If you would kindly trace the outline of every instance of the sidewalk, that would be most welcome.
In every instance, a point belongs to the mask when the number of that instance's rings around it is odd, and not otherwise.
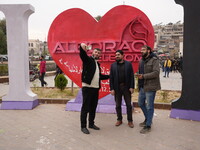
[[[114,126],[116,119],[116,114],[109,114],[97,113],[96,118],[96,124],[101,128],[100,132],[90,129],[91,135],[84,135],[80,130],[80,124],[79,120],[80,116],[80,112],[71,112],[65,111],[65,105],[61,104],[43,104],[32,110],[0,110],[0,150],[199,150],[200,145],[199,141],[200,137],[199,130],[200,132],[200,122],[174,119],[169,118],[170,111],[166,110],[155,110],[155,113],[151,132],[144,135],[139,133],[140,130],[139,123],[143,121],[143,114],[138,107],[133,114],[135,128],[130,128],[127,126],[126,115],[124,117],[124,122],[121,126],[117,127]]]

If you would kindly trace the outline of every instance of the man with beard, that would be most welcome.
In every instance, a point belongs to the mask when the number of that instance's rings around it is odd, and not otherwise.
[[[142,58],[139,63],[139,74],[137,74],[138,80],[139,91],[138,102],[139,107],[141,108],[145,117],[145,118],[144,122],[140,123],[139,125],[144,128],[139,132],[143,134],[144,134],[150,131],[151,131],[151,126],[154,113],[154,101],[156,93],[156,91],[161,89],[160,82],[159,74],[160,72],[159,64],[159,60],[155,54],[154,54],[149,46],[146,45],[141,48]]]
[[[110,85],[111,95],[114,95],[116,104],[117,120],[115,126],[120,126],[122,123],[122,109],[121,111],[122,96],[124,96],[125,104],[126,102],[127,114],[128,126],[131,128],[135,127],[134,126],[132,116],[132,106],[131,101],[132,103],[131,96],[131,95],[134,91],[134,74],[133,70],[132,65],[131,63],[123,59],[124,58],[124,54],[122,50],[117,50],[115,54],[116,60],[111,66],[110,71]]]
[[[99,58],[101,54],[101,49],[96,48],[96,49],[93,50],[92,55],[93,56],[88,56],[87,53],[88,47],[85,43],[81,43],[80,50],[80,57],[83,63],[82,80],[82,91],[83,101],[82,105],[80,118],[81,122],[81,131],[86,134],[90,134],[90,133],[86,126],[87,126],[87,115],[89,112],[89,128],[91,128],[95,130],[100,130],[100,128],[95,125],[94,122],[98,100],[100,85],[100,80],[108,79],[109,77],[109,75],[102,75],[100,69],[100,65],[97,61]]]

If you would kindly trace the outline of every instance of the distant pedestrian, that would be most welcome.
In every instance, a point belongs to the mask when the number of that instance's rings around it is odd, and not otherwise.
[[[58,75],[63,73],[63,72],[57,64],[56,66],[56,74],[54,80],[55,80]]]
[[[44,87],[44,85],[47,86],[47,82],[43,80],[45,79],[44,78],[46,71],[46,61],[44,60],[44,56],[40,56],[40,74],[39,79],[41,82],[41,86]]]
[[[169,74],[171,70],[172,63],[170,59],[169,58],[168,56],[164,63],[164,68],[165,72],[164,77],[169,77]]]
[[[145,45],[141,49],[142,54],[142,58],[139,63],[139,74],[136,74],[138,78],[139,93],[138,100],[138,104],[139,106],[142,110],[145,117],[145,121],[139,124],[139,125],[144,128],[139,132],[143,134],[144,134],[150,131],[151,131],[151,126],[154,113],[154,103],[156,92],[156,91],[161,89],[160,82],[159,74],[160,72],[159,64],[159,60],[155,54],[152,51],[150,47]]]
[[[124,59],[124,54],[122,50],[117,50],[115,53],[116,61],[111,65],[110,74],[110,85],[111,95],[114,95],[116,104],[117,120],[115,126],[118,126],[122,124],[122,111],[121,107],[122,101],[122,96],[123,96],[125,101],[127,110],[127,114],[128,126],[131,128],[135,127],[134,126],[132,116],[132,104],[131,95],[134,91],[134,74],[132,64]]]
[[[162,72],[166,71],[164,69],[164,61],[165,63],[164,57],[162,60],[161,58],[161,62]]]
[[[39,62],[36,66],[37,71],[40,72],[40,64]]]
[[[179,63],[179,67],[178,68],[180,69],[178,69],[181,74],[181,77],[183,77],[183,57],[180,57]]]

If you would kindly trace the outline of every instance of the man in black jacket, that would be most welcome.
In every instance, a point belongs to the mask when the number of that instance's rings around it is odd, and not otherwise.
[[[115,97],[116,107],[117,117],[117,121],[115,125],[116,126],[118,126],[122,124],[122,114],[121,109],[122,97],[123,95],[125,100],[127,111],[127,115],[128,125],[131,129],[132,128],[134,127],[133,123],[132,114],[131,93],[132,94],[134,90],[134,74],[133,70],[132,65],[131,63],[123,59],[124,58],[124,54],[122,50],[117,50],[116,53],[116,62],[111,65],[110,74],[110,85],[111,95],[114,95]]]
[[[88,56],[87,53],[87,47],[88,47],[85,43],[81,43],[80,50],[80,57],[83,63],[82,80],[82,91],[83,101],[81,110],[81,114],[80,118],[81,122],[81,131],[86,134],[88,134],[90,133],[86,126],[87,126],[87,115],[89,112],[89,128],[91,128],[95,130],[100,130],[100,128],[95,125],[94,122],[98,100],[100,85],[100,80],[104,80],[109,78],[109,75],[102,75],[101,72],[100,65],[97,61],[99,58],[101,54],[101,49],[96,48],[96,49],[93,50],[92,55],[93,56]]]

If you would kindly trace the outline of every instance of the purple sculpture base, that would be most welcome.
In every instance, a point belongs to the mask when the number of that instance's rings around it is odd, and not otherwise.
[[[197,121],[200,121],[200,109],[199,111],[189,110],[176,109],[172,109],[171,112],[170,116],[171,118],[182,119]]]
[[[39,105],[39,101],[37,100],[33,100],[35,101],[2,101],[1,107],[0,109],[5,110],[30,110],[34,108]]]
[[[96,112],[101,113],[116,113],[115,107],[115,103],[114,96],[113,96],[110,94],[106,96],[100,99],[99,99],[97,107]],[[79,111],[79,112],[81,111],[82,103],[82,89],[80,89],[76,98],[67,102],[66,107],[66,111]],[[124,100],[122,102],[122,114],[126,114],[126,106]]]

